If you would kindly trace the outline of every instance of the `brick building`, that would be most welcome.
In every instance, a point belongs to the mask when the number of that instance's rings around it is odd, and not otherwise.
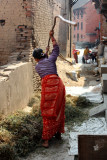
[[[32,45],[34,47],[41,46],[44,50],[46,47],[48,42],[49,32],[52,26],[54,16],[57,15],[61,14],[63,16],[68,19],[69,18],[68,9],[69,5],[67,1],[65,0],[53,0],[43,0],[45,1],[39,0],[41,1],[35,0],[10,0],[12,1],[7,0],[3,0],[1,1],[0,2],[0,65],[6,64],[8,62],[13,51],[19,51],[31,49]],[[55,31],[55,35],[59,43],[61,50],[66,50],[67,32],[67,25],[66,25],[58,20],[57,22],[57,26]],[[26,53],[27,61],[30,52]]]
[[[99,30],[100,20],[100,16],[97,12],[91,0],[84,0],[80,1],[80,0],[74,5],[73,10],[73,21],[74,19],[77,23],[77,27],[73,27],[73,40],[76,44],[85,46],[86,45],[91,45],[91,46],[95,44],[95,43],[99,38]]]
[[[54,16],[61,14],[64,18],[69,19],[69,1],[65,0],[1,0],[0,3],[0,113],[8,113],[16,110],[26,106],[30,98],[32,97],[33,91],[38,91],[40,88],[40,80],[38,76],[35,71],[35,63],[32,58],[32,52],[35,47],[41,47],[45,51],[46,47],[48,43],[49,35],[49,31],[51,30],[54,20]],[[69,33],[68,25],[67,25],[59,20],[61,19],[57,19],[57,22],[55,28],[55,37],[58,42],[60,49],[60,53],[66,53],[67,48],[69,41],[68,37]],[[33,85],[33,90],[32,88]]]

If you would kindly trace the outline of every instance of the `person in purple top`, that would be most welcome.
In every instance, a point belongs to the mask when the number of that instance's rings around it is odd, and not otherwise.
[[[44,54],[42,49],[38,48],[36,48],[33,52],[33,56],[36,62],[38,62],[38,63],[35,68],[37,72],[41,78],[41,83],[42,87],[41,92],[41,113],[43,120],[43,127],[42,138],[44,141],[42,145],[45,147],[49,147],[49,141],[54,135],[57,139],[61,139],[61,133],[64,133],[64,128],[65,118],[64,114],[65,110],[65,87],[60,77],[58,76],[57,71],[56,62],[57,58],[59,55],[59,47],[54,37],[54,31],[50,31],[49,35],[51,40],[53,44],[53,49],[51,54],[48,58],[47,54]],[[47,52],[49,49],[50,48],[47,48]]]
[[[57,75],[56,61],[58,56],[59,56],[59,47],[56,42],[54,38],[52,38],[53,44],[53,49],[51,54],[48,58],[47,55],[48,54],[44,54],[42,49],[35,49],[33,53],[33,57],[35,58],[37,62],[39,62],[36,66],[36,70],[37,72],[40,76],[42,78],[47,75],[51,74],[55,74]],[[48,48],[47,49],[48,51]]]

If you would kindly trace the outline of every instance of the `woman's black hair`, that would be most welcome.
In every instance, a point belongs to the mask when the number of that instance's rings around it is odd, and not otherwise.
[[[39,59],[47,57],[46,56],[43,52],[43,50],[39,48],[35,48],[37,49],[34,49],[32,56],[36,59]]]

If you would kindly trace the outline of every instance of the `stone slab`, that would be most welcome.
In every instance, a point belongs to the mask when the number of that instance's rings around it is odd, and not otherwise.
[[[102,63],[101,68],[101,76],[103,74],[107,74],[107,65],[105,64],[104,66]]]
[[[107,93],[107,74],[102,74],[102,78],[103,88],[103,93]]]
[[[90,108],[89,115],[89,116],[93,116],[105,111],[106,109],[105,103],[104,103],[102,104],[101,104],[98,106],[91,109]]]
[[[107,123],[107,94],[102,95],[104,96],[104,101],[106,110],[105,111],[105,118]]]

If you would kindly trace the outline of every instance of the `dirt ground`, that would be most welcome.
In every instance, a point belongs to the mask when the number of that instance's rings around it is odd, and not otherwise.
[[[60,59],[58,59],[57,64],[58,74],[61,78],[66,86],[94,86],[100,83],[99,78],[99,76],[94,73],[96,72],[93,72],[94,68],[96,68],[96,65],[92,64],[86,64],[82,65],[80,64],[72,65],[69,63]],[[69,145],[69,132],[66,126],[65,128],[65,134],[62,135],[62,139],[63,140],[59,141],[54,138],[50,141],[50,145],[48,149],[42,148],[44,147],[39,147],[36,151],[35,153],[30,153],[32,154],[28,157],[24,159],[20,159],[23,160],[57,160],[74,160],[74,156],[70,156],[68,155],[68,151],[70,146]],[[79,70],[80,74],[80,79],[79,77],[78,81],[75,81],[70,78],[67,73],[72,71],[76,71]]]
[[[57,68],[58,74],[61,78],[65,85],[66,86],[85,86],[83,87],[88,86],[94,86],[98,84],[99,84],[99,75],[95,74],[94,69],[97,67],[96,64],[75,64],[73,65],[65,61],[63,61],[60,59],[58,59],[57,64]],[[78,78],[78,81],[71,80],[73,79],[66,73],[72,73],[70,72],[74,71],[78,73],[79,71],[80,78]]]
[[[46,149],[42,147],[38,148],[35,153],[31,153],[31,155],[25,159],[20,159],[23,160],[74,160],[74,156],[69,156],[68,153],[68,149],[70,148],[69,143],[69,138],[68,140],[69,134],[69,132],[67,131],[67,127],[64,135],[63,133],[62,140],[55,140],[57,139],[53,138],[52,139],[49,143],[49,148]]]

